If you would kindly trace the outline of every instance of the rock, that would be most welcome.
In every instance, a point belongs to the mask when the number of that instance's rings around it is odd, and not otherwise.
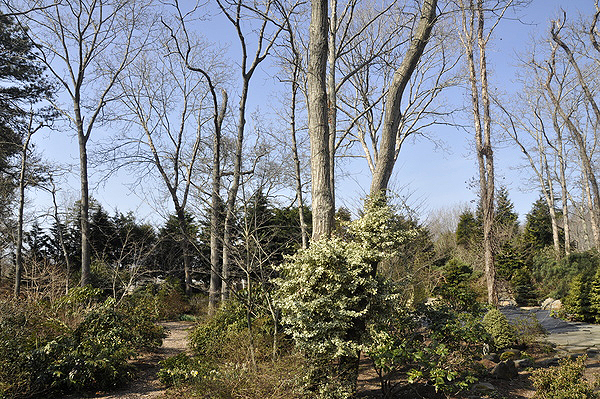
[[[521,351],[520,351],[516,349],[507,349],[500,354],[500,360],[504,361],[505,360],[513,360],[520,359],[521,355]]]
[[[548,310],[558,310],[562,309],[562,304],[561,300],[554,300],[550,305],[550,309]]]
[[[555,299],[553,298],[546,298],[541,304],[541,309],[544,310],[548,310],[551,303],[555,301]]]
[[[484,359],[488,360],[495,363],[499,363],[500,362],[500,358],[498,354],[496,353],[491,353],[485,356],[484,355]]]
[[[544,368],[558,365],[558,358],[550,358],[538,362],[538,366]]]
[[[518,372],[515,365],[515,362],[511,360],[506,360],[498,364],[493,368],[491,373],[495,378],[509,380],[514,378],[518,376]]]
[[[524,359],[519,359],[514,361],[516,367],[520,369],[528,368],[533,366],[533,361],[529,358],[522,358]]]
[[[480,382],[475,385],[474,385],[473,389],[483,393],[487,393],[488,394],[493,392],[497,390],[496,389],[492,384],[484,382]]]
[[[560,310],[562,307],[562,303],[560,300],[556,300],[552,298],[547,298],[542,302],[541,307],[542,310]]]
[[[505,298],[507,299],[502,299],[498,301],[498,305],[502,307],[515,306],[517,306],[517,302],[514,299],[510,298]]]

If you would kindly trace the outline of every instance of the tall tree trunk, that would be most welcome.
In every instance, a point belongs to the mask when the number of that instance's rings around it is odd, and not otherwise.
[[[337,131],[337,101],[336,78],[337,47],[336,46],[336,39],[338,27],[337,8],[337,0],[330,0],[331,14],[329,18],[328,53],[327,59],[329,67],[326,81],[328,102],[329,142],[329,174],[332,204],[335,213],[335,159]]]
[[[553,125],[557,139],[556,147],[559,164],[559,177],[561,189],[562,215],[563,223],[565,256],[569,256],[571,252],[570,243],[571,245],[568,198],[568,191],[566,179],[566,161],[564,155],[564,146],[562,134],[562,130],[558,122],[558,118],[556,110],[552,113]]]
[[[329,237],[333,231],[335,208],[332,194],[334,189],[331,185],[330,146],[330,136],[328,122],[328,110],[326,84],[326,71],[328,51],[328,0],[312,0],[311,5],[311,18],[309,36],[309,53],[307,81],[308,115],[308,120],[311,150],[312,203],[313,217],[313,230],[312,237],[314,241]]]
[[[222,247],[220,246],[223,232],[220,230],[221,218],[221,201],[220,197],[221,181],[221,174],[220,167],[221,157],[220,153],[221,145],[221,128],[227,106],[227,93],[222,89],[222,102],[220,110],[218,106],[215,89],[210,78],[205,74],[208,80],[213,99],[214,113],[213,152],[211,200],[210,225],[211,267],[210,276],[209,295],[210,309],[214,308],[216,304],[216,298],[220,288],[222,288],[222,300],[227,299],[228,293],[228,287],[218,287],[221,282],[221,274]],[[223,284],[226,285],[229,277],[226,273],[222,275]]]
[[[391,177],[397,156],[397,143],[398,131],[402,117],[401,104],[404,91],[421,57],[429,39],[436,17],[437,0],[424,0],[419,23],[408,50],[400,66],[395,72],[387,94],[386,107],[381,138],[381,144],[375,162],[375,167],[370,188],[370,194],[374,195],[387,190],[389,181]]]
[[[488,296],[488,303],[494,305],[498,304],[498,296],[496,283],[493,242],[494,206],[494,173],[493,150],[491,144],[491,127],[490,106],[487,75],[486,50],[487,41],[484,37],[484,17],[483,0],[477,0],[477,5],[471,0],[468,7],[463,6],[463,19],[464,45],[467,58],[474,121],[476,148],[476,152],[479,168],[479,178],[480,202],[483,215],[483,238],[485,273]],[[478,76],[474,53],[476,41],[479,54],[478,66],[480,71]],[[475,29],[475,20],[477,20],[477,26]]]
[[[296,62],[294,66],[292,89],[290,125],[290,132],[292,140],[292,154],[294,163],[294,167],[296,188],[296,193],[298,204],[299,219],[300,225],[302,244],[302,248],[304,249],[308,248],[308,236],[306,223],[304,217],[304,207],[301,170],[301,165],[298,153],[296,126],[296,105],[298,88],[299,70],[299,58],[296,56]]]
[[[81,244],[81,277],[80,284],[82,287],[91,283],[91,258],[89,238],[90,234],[89,219],[89,194],[88,173],[87,169],[88,165],[86,144],[87,140],[83,133],[78,133],[80,160],[80,187],[81,192],[80,207]]]
[[[26,139],[22,146],[20,171],[19,176],[19,200],[17,226],[17,238],[15,260],[15,279],[14,296],[19,298],[22,280],[23,262],[22,250],[23,246],[24,214],[25,194],[26,178],[27,158],[30,140],[33,133],[30,126]]]

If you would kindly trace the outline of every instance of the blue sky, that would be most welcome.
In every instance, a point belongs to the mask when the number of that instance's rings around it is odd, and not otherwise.
[[[436,137],[445,143],[446,151],[437,150],[433,144],[427,141],[409,142],[402,149],[391,183],[393,188],[402,188],[401,194],[410,194],[409,204],[417,207],[424,218],[428,212],[441,208],[450,208],[470,203],[476,200],[476,191],[470,188],[470,182],[477,177],[476,161],[473,155],[472,137],[465,131],[450,127],[435,128]],[[530,37],[548,30],[550,18],[556,16],[560,7],[567,10],[571,18],[575,18],[578,8],[589,14],[594,9],[593,0],[534,0],[530,6],[518,12],[521,22],[515,19],[503,21],[498,27],[489,50],[489,61],[491,68],[490,84],[508,93],[515,91],[516,54],[525,50]],[[539,194],[527,180],[530,175],[517,149],[513,147],[495,148],[497,184],[506,185],[516,209],[522,220]],[[156,223],[161,223],[156,213],[156,202],[129,190],[128,186],[134,178],[122,173],[99,186],[94,184],[92,195],[110,212],[117,209],[122,212],[133,211],[140,218]],[[77,139],[69,132],[40,132],[36,138],[36,145],[49,160],[73,165],[71,176],[62,188],[61,201],[71,203],[79,197]],[[369,187],[370,179],[368,168],[363,159],[343,164],[344,172],[350,176],[340,180],[337,186],[337,205],[355,209]],[[250,112],[256,109],[269,109],[275,105],[269,103],[269,77],[258,75],[252,83],[252,89],[268,94],[260,99],[251,99]],[[204,30],[230,43],[231,52],[235,52],[237,44],[227,24],[217,23],[210,24]],[[38,209],[46,209],[49,205],[49,196],[37,191],[29,193]],[[465,95],[457,92],[451,101],[465,103]],[[93,133],[97,139],[111,133],[107,130]],[[173,208],[166,199],[165,205],[159,204],[158,208]],[[92,175],[92,181],[98,183],[99,175]],[[236,105],[237,98],[229,101]],[[263,74],[269,75],[264,69]]]

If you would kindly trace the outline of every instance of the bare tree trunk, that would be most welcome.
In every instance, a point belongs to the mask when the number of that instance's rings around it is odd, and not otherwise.
[[[221,128],[227,106],[227,94],[223,89],[222,94],[222,102],[220,112],[217,102],[215,90],[211,80],[207,77],[213,98],[214,112],[213,118],[215,127],[213,134],[213,161],[211,199],[210,225],[211,266],[209,292],[209,301],[213,302],[211,308],[215,306],[215,299],[219,290],[220,274],[220,264],[222,257],[220,246],[222,234],[220,230],[221,212],[220,213],[221,203],[220,197],[221,175],[220,167],[221,157],[220,153],[221,145]],[[228,275],[223,273],[223,284],[227,284]],[[228,292],[226,287],[222,292],[224,294],[222,299],[225,300]]]
[[[411,40],[411,44],[400,66],[395,72],[387,94],[387,99],[380,147],[375,162],[375,167],[370,188],[370,194],[374,195],[387,190],[396,159],[396,146],[399,126],[402,117],[401,110],[401,104],[404,91],[421,57],[429,39],[436,17],[437,0],[425,0],[421,10],[421,17],[415,35]]]
[[[468,6],[463,5],[463,43],[467,57],[475,131],[476,151],[479,168],[479,178],[480,200],[483,216],[483,239],[485,272],[488,295],[488,304],[497,305],[498,299],[493,247],[494,203],[494,173],[493,150],[491,144],[491,128],[490,105],[488,89],[486,51],[488,37],[484,38],[484,17],[483,0],[477,0],[477,5],[471,0]],[[476,41],[479,54],[479,78],[477,74],[477,69],[474,54]],[[477,19],[477,27],[474,26]]]
[[[596,248],[600,250],[600,239],[597,235],[600,228],[599,222],[600,204],[600,191],[591,158],[588,153],[583,135],[571,120],[569,115],[566,115],[563,109],[559,107],[553,95],[553,101],[578,145],[581,159],[589,184],[586,182],[586,191],[591,190],[591,194],[588,194],[591,209],[592,227],[594,234]],[[551,35],[552,39],[563,51],[576,74],[578,81],[586,99],[592,110],[596,120],[596,124],[600,122],[600,109],[571,49],[562,39],[560,35],[561,30],[566,19],[566,13],[564,13],[564,19],[561,25],[559,21],[554,21],[551,30]],[[600,51],[594,35],[595,27],[599,14],[596,12],[590,31],[590,36],[592,43],[596,49]],[[552,54],[552,67],[554,64],[555,50]],[[549,87],[549,81],[546,86]]]
[[[334,189],[331,185],[330,146],[330,135],[328,123],[328,111],[326,81],[326,71],[328,51],[328,0],[312,0],[311,5],[311,17],[309,39],[309,52],[307,86],[308,110],[308,119],[311,149],[312,202],[313,216],[313,230],[312,237],[314,241],[329,237],[333,230],[335,209],[332,193]]]
[[[65,241],[62,226],[60,220],[56,198],[56,188],[53,181],[51,191],[53,206],[53,217],[57,226],[57,230],[58,234],[59,242],[65,261],[66,274],[65,291],[65,295],[68,294],[69,288],[69,278],[71,266]]]
[[[306,223],[304,217],[304,206],[302,185],[301,166],[298,153],[296,127],[296,107],[299,73],[298,58],[296,58],[296,63],[294,67],[292,87],[291,109],[290,122],[290,130],[292,141],[292,153],[294,164],[296,187],[296,193],[298,205],[299,218],[302,242],[302,248],[304,249],[308,248],[308,236]]]
[[[30,125],[25,141],[22,146],[20,171],[19,176],[19,199],[17,225],[17,236],[15,260],[15,280],[14,293],[15,297],[19,297],[20,293],[22,279],[23,263],[22,250],[23,246],[24,214],[25,195],[27,158],[29,145],[33,132]]]
[[[338,27],[337,6],[337,0],[330,0],[331,14],[329,18],[328,54],[327,61],[329,67],[327,77],[326,86],[328,102],[329,142],[329,166],[330,170],[329,174],[332,204],[335,213],[335,161],[337,130],[337,101],[336,78],[336,62],[337,58],[336,54],[337,50],[336,43],[336,39]]]
[[[82,287],[91,283],[91,259],[89,239],[90,230],[89,223],[89,192],[88,173],[87,168],[88,164],[87,155],[87,139],[82,131],[82,127],[78,125],[78,135],[80,159],[80,188],[81,192],[80,205],[81,246],[81,277],[80,284]],[[79,108],[77,103],[76,108]]]
[[[566,177],[566,161],[564,155],[564,146],[562,134],[562,130],[559,125],[556,109],[552,114],[553,126],[556,133],[556,148],[559,164],[559,177],[561,189],[562,215],[564,236],[565,244],[564,242],[565,255],[569,256],[571,252],[571,238],[569,216],[568,195],[568,191]]]

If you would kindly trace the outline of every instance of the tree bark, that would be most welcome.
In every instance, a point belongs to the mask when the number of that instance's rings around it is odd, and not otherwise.
[[[374,195],[387,190],[396,159],[396,146],[399,128],[402,116],[401,105],[403,93],[421,57],[429,39],[436,17],[437,0],[424,0],[421,12],[421,17],[416,31],[409,48],[400,66],[395,72],[387,94],[386,107],[381,138],[381,144],[375,162],[375,167],[370,188],[370,194]]]
[[[333,196],[334,189],[331,185],[330,146],[330,135],[328,123],[328,110],[326,84],[326,70],[328,51],[328,0],[312,0],[311,5],[311,18],[309,34],[309,53],[307,83],[308,111],[308,121],[311,149],[312,204],[313,216],[313,230],[312,237],[314,241],[330,236],[334,226],[334,216],[335,212]]]

